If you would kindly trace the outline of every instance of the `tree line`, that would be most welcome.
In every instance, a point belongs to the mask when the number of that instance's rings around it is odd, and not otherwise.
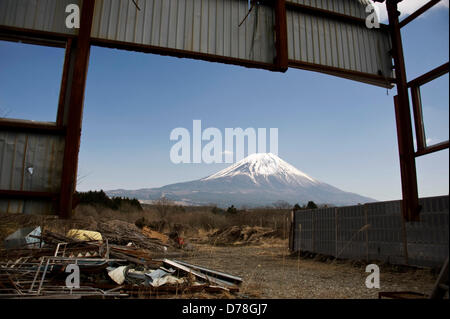
[[[78,192],[76,194],[79,204],[95,205],[109,208],[113,210],[118,210],[126,206],[131,207],[137,210],[142,211],[143,209],[139,201],[135,198],[131,199],[126,197],[108,197],[104,191],[102,190],[98,191]]]

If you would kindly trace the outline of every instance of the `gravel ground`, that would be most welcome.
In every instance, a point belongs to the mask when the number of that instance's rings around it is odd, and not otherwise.
[[[243,281],[239,297],[262,298],[308,298],[367,299],[378,298],[378,293],[382,291],[412,291],[422,293],[429,293],[433,286],[436,276],[430,269],[396,269],[392,266],[380,265],[380,289],[367,289],[364,282],[369,274],[365,272],[365,265],[346,261],[330,262],[323,262],[304,258],[290,257],[285,240],[257,246],[235,246],[221,247],[196,244],[194,251],[187,256],[181,257],[184,261],[222,271],[242,277]]]

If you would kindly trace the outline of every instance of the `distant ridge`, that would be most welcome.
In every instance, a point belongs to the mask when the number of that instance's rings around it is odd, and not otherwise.
[[[203,205],[214,204],[220,207],[226,207],[231,205],[253,207],[270,205],[278,201],[285,201],[291,204],[313,201],[319,204],[330,204],[340,206],[371,202],[376,200],[353,193],[343,191],[328,184],[318,181],[304,173],[272,153],[258,153],[253,154],[234,164],[214,174],[199,180],[168,185],[160,188],[133,190],[111,190],[106,193],[111,196],[120,196],[135,197],[141,200],[155,200],[164,196],[172,200],[188,205]]]

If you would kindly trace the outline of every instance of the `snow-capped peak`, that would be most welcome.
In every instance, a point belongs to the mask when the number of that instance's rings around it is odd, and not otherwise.
[[[229,167],[203,179],[205,181],[228,177],[232,177],[240,175],[245,175],[251,178],[257,185],[261,179],[267,180],[269,178],[274,178],[280,182],[291,184],[299,184],[303,185],[308,184],[317,184],[319,182],[289,164],[274,154],[270,153],[256,153],[249,156],[234,164]]]

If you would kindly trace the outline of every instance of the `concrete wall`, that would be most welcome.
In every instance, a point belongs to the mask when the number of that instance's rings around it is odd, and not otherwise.
[[[381,261],[396,264],[406,264],[420,266],[440,267],[448,256],[449,246],[449,196],[442,196],[419,199],[422,207],[421,222],[403,222],[401,214],[401,201],[378,202],[363,205],[302,211],[298,211],[293,214],[292,232],[290,246],[291,250],[296,251],[300,250],[334,256],[340,258],[357,259],[371,261]]]

